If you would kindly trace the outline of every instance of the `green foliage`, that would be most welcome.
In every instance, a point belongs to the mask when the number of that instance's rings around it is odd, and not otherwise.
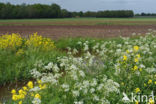
[[[124,10],[108,11],[101,11],[95,12],[89,11],[85,12],[79,11],[81,12],[70,12],[64,9],[60,9],[62,8],[58,5],[56,4],[47,5],[43,4],[35,4],[29,5],[23,4],[19,5],[15,5],[8,3],[6,4],[0,3],[0,19],[12,19],[17,18],[15,19],[28,18],[61,18],[78,17],[115,17],[113,18],[133,17],[133,11],[128,10]]]
[[[0,46],[4,46],[2,47],[0,47],[0,85],[3,84],[10,82],[13,82],[21,80],[26,80],[31,78],[29,71],[33,68],[35,63],[38,61],[43,61],[46,63],[50,62],[48,61],[55,62],[56,62],[58,56],[64,56],[67,54],[63,52],[62,52],[57,49],[53,48],[55,47],[52,40],[48,38],[42,38],[42,37],[37,35],[33,35],[29,38],[27,39],[23,39],[19,37],[15,36],[17,35],[15,34],[11,35],[5,35],[1,37],[0,38],[1,41],[3,42]],[[46,45],[45,47],[45,44],[49,44],[51,46]],[[25,44],[27,42],[30,44]],[[33,46],[36,45],[38,46]],[[43,42],[43,46],[42,44]],[[18,44],[18,48],[17,46]]]
[[[133,17],[134,15],[133,11],[129,10],[120,10],[116,11],[99,11],[96,16],[96,17],[100,17],[101,19],[101,17],[112,18],[122,18],[129,17]]]
[[[60,6],[56,4],[48,5],[38,4],[28,5],[24,4],[18,5],[13,5],[9,3],[5,4],[1,3],[0,6],[0,15],[1,13],[0,18],[2,19],[6,19],[17,18],[15,19],[22,18],[60,18],[61,16],[61,10]]]
[[[24,73],[19,70],[15,68],[15,70],[17,73],[13,71],[10,72],[7,67],[6,75],[11,78],[20,77],[25,74],[27,76],[35,78],[34,83],[31,81],[27,82],[30,83],[23,87],[19,91],[18,89],[12,90],[12,98],[11,103],[18,104],[21,100],[25,104],[32,103],[39,100],[39,104],[55,104],[59,103],[68,104],[72,103],[81,104],[123,104],[126,102],[124,98],[123,93],[129,96],[133,93],[135,95],[149,95],[151,92],[156,90],[156,70],[155,72],[156,62],[156,31],[151,31],[145,36],[135,36],[131,38],[127,37],[123,37],[111,39],[107,39],[81,38],[72,38],[62,39],[55,41],[56,49],[47,51],[42,51],[38,48],[28,48],[26,47],[22,48],[25,52],[22,54],[15,55],[17,52],[13,50],[4,51],[0,49],[1,55],[0,66],[5,68],[11,64],[10,67],[15,66],[19,66],[23,69],[26,69]],[[147,101],[141,101],[141,103],[145,103],[154,104],[152,100],[148,99]],[[130,102],[129,100],[129,104],[137,104],[137,100],[140,104],[139,98],[136,98],[136,101]],[[80,52],[83,54],[75,57],[75,53],[76,54]],[[21,63],[25,64],[24,68],[20,66]],[[24,87],[27,87],[28,89],[24,91]],[[62,53],[67,51],[67,55]],[[11,74],[16,75],[10,77]],[[22,53],[21,50],[17,53]],[[27,67],[32,68],[27,70]],[[24,94],[24,97],[20,96]],[[4,58],[7,56],[9,58]],[[27,73],[31,73],[32,77],[31,75]],[[1,60],[5,60],[4,62]],[[20,73],[21,75],[17,74]]]
[[[26,80],[31,78],[29,71],[33,68],[35,63],[39,60],[44,61],[44,63],[48,63],[49,61],[54,62],[56,62],[58,56],[62,56],[67,55],[63,52],[60,52],[60,51],[56,49],[44,52],[44,51],[29,49],[25,49],[24,52],[24,54],[18,56],[16,55],[16,51],[8,51],[10,50],[4,51],[0,50],[0,84],[3,84],[12,81]]]

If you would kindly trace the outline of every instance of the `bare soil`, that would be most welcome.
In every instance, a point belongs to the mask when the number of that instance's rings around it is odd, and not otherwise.
[[[36,32],[38,32],[39,35],[43,35],[43,36],[52,38],[53,39],[59,39],[65,37],[95,37],[99,38],[112,37],[125,36],[129,36],[133,33],[140,33],[144,34],[144,33],[148,32],[148,29],[152,29],[156,30],[156,25],[139,25],[135,26],[111,25],[104,25],[98,26],[100,25],[90,26],[44,26],[46,25],[38,26],[34,25],[32,26],[0,26],[0,34],[13,33],[18,33],[22,35],[27,37],[27,36]]]

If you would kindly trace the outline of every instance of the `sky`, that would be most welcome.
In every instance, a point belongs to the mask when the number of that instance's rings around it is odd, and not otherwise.
[[[20,4],[24,3],[29,4],[39,3],[44,4],[50,4],[55,3],[60,5],[62,7],[60,8],[66,9],[70,11],[91,11],[108,10],[132,10],[136,13],[142,13],[140,12],[151,13],[156,13],[156,0],[0,0],[0,2],[5,2],[3,3],[9,2],[13,4]]]

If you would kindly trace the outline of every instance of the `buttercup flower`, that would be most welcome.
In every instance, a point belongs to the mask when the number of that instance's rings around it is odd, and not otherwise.
[[[20,100],[18,104],[22,104],[22,100],[21,102]]]
[[[134,61],[135,62],[137,63],[139,61],[138,58],[135,58]]]
[[[150,79],[148,82],[148,84],[152,84],[152,80]]]
[[[139,88],[136,88],[135,91],[137,93],[141,91]]]
[[[23,88],[24,91],[27,91],[28,89],[25,85]]]
[[[27,85],[29,88],[33,88],[33,82],[31,81],[29,81]]]
[[[11,92],[12,94],[16,94],[16,90],[14,88]]]
[[[41,99],[41,97],[38,93],[37,95],[36,93],[35,98]]]
[[[133,69],[135,72],[138,68],[138,66],[135,65]]]
[[[155,104],[155,101],[151,98],[150,97],[148,104]]]
[[[139,46],[134,46],[133,48],[136,53],[139,49]]]
[[[127,60],[127,56],[125,54],[123,57],[123,61],[126,61]]]
[[[139,104],[139,102],[137,101],[135,101],[135,104]]]
[[[15,95],[15,93],[12,97],[13,102],[14,101],[17,101],[18,99],[18,95]]]

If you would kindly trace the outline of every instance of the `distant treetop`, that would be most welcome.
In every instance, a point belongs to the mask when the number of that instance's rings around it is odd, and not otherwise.
[[[81,12],[71,12],[65,9],[61,9],[61,7],[57,4],[46,5],[44,4],[38,4],[26,5],[28,4],[14,5],[9,3],[3,4],[5,3],[0,3],[0,19],[16,19],[33,18],[62,18],[79,17],[101,17],[114,18],[133,17],[134,15],[133,11],[131,10],[115,10],[99,11],[95,12],[89,11],[85,12],[79,11]]]

